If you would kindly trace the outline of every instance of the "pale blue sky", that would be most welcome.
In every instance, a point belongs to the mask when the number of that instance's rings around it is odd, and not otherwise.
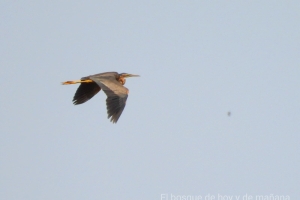
[[[1,98],[0,113],[1,132],[0,137],[0,199],[11,200],[62,200],[66,199],[159,200],[162,193],[184,195],[228,194],[233,195],[290,195],[291,199],[299,199],[300,173],[300,123],[300,1],[75,1],[1,1],[0,5]],[[127,106],[117,124],[110,123],[106,113],[105,96],[102,92],[83,105],[74,106],[71,101],[78,85],[62,86],[60,82],[107,71],[127,72],[142,76],[128,79],[126,85],[130,90]],[[232,114],[227,116],[229,110]]]

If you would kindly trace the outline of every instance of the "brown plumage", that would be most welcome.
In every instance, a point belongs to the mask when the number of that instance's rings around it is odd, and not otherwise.
[[[112,118],[109,120],[114,123],[117,122],[125,107],[129,91],[126,87],[123,86],[126,82],[125,78],[132,77],[138,77],[138,75],[134,75],[125,73],[118,74],[117,72],[105,72],[107,73],[102,73],[89,76],[81,78],[81,80],[75,81],[68,81],[61,83],[65,85],[80,83],[80,85],[77,90],[74,96],[73,101],[75,105],[81,104],[89,100],[95,95],[102,89],[107,96],[106,102],[107,108],[108,118]]]

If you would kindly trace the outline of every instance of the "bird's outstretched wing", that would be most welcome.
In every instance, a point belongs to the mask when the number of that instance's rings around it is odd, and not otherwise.
[[[77,105],[80,104],[81,104],[89,100],[101,90],[101,89],[98,84],[94,82],[89,82],[91,83],[81,83],[76,92],[73,98],[73,104]],[[80,80],[86,80],[87,78],[88,77],[84,77]]]
[[[115,76],[109,76],[95,77],[91,76],[89,78],[99,85],[106,94],[107,96],[106,102],[107,108],[108,118],[112,117],[111,118],[110,121],[114,123],[116,123],[117,122],[125,107],[127,98],[128,96],[128,89],[116,80]]]

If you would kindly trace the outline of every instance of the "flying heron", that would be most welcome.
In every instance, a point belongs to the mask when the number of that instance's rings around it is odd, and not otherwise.
[[[122,86],[125,84],[126,80],[125,78],[134,77],[139,77],[139,75],[135,75],[126,73],[122,73],[120,74],[116,72],[104,72],[106,73],[101,73],[84,77],[79,80],[72,81],[68,81],[61,83],[64,85],[74,84],[81,83],[77,90],[73,98],[73,104],[77,105],[85,102],[91,99],[95,95],[102,89],[107,96],[106,102],[108,118],[111,118],[110,121],[116,124],[125,107],[129,91],[126,87]]]

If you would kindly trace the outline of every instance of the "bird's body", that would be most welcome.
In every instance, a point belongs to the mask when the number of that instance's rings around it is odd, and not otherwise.
[[[101,73],[84,77],[79,80],[75,81],[67,81],[62,83],[65,85],[72,84],[81,83],[76,92],[73,99],[73,103],[76,105],[81,104],[89,100],[95,95],[102,89],[106,93],[107,97],[106,101],[108,117],[109,119],[111,116],[111,121],[116,124],[125,107],[129,91],[126,87],[122,86],[125,84],[126,80],[125,78],[132,77],[138,77],[138,75],[134,75],[125,73],[120,74],[116,72],[104,72],[106,73]]]

